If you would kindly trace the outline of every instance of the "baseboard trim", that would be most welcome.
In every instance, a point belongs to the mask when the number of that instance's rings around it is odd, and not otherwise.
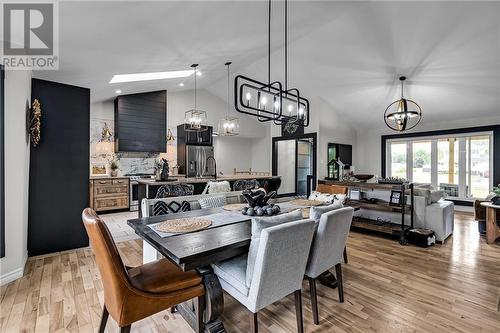
[[[16,280],[23,277],[26,264],[28,256],[26,252],[23,258],[23,262],[22,267],[18,268],[0,276],[0,286],[2,286],[6,284]]]

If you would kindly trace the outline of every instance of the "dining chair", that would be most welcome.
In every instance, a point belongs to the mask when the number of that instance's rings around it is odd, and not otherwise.
[[[171,197],[188,196],[193,195],[194,191],[194,185],[190,184],[169,184],[165,185],[162,185],[158,190],[155,197],[156,199],[163,198]]]
[[[341,265],[343,258],[343,254],[347,240],[352,220],[354,209],[351,207],[345,207],[327,212],[321,215],[309,256],[308,262],[305,274],[309,281],[313,316],[313,320],[316,325],[319,324],[319,317],[316,288],[316,278],[326,271],[335,266],[338,284],[339,302],[343,304],[344,300],[343,281]]]
[[[258,333],[258,320],[257,313],[267,306],[293,293],[295,300],[297,327],[299,333],[303,332],[301,288],[309,251],[314,233],[315,224],[313,220],[301,220],[281,224],[263,229],[260,235],[258,248],[252,273],[251,285],[246,284],[247,264],[247,254],[213,265],[214,272],[218,277],[223,289],[247,308],[251,313],[250,320],[251,332]]]
[[[92,247],[102,280],[104,293],[104,304],[102,316],[99,328],[99,333],[103,333],[109,314],[116,321],[122,333],[130,332],[132,323],[143,319],[181,303],[195,298],[194,305],[196,309],[197,325],[197,332],[201,333],[204,329],[203,316],[205,290],[200,276],[196,271],[184,272],[175,265],[166,259],[159,260],[140,266],[131,268],[124,265],[110,233],[105,224],[92,209],[88,208],[82,212],[82,219]]]
[[[256,179],[245,179],[243,180],[239,179],[241,180],[236,180],[233,185],[233,191],[240,191],[247,190],[256,189],[260,187],[260,182]]]

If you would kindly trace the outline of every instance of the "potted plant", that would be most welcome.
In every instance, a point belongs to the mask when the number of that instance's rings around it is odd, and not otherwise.
[[[495,195],[491,200],[494,205],[500,205],[500,184],[498,184],[497,187],[493,187],[493,189],[492,191]]]
[[[117,161],[114,160],[110,162],[111,175],[112,177],[116,177],[118,174],[118,172],[119,166]]]

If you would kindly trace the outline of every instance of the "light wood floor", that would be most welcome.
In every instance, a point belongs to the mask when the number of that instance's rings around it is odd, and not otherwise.
[[[437,245],[429,249],[423,249],[412,246],[403,247],[393,240],[352,232],[348,241],[349,264],[344,265],[345,293],[346,302],[339,305],[337,291],[319,285],[320,326],[312,325],[308,284],[303,283],[305,332],[500,332],[500,312],[496,311],[497,299],[500,294],[500,243],[489,245],[477,233],[477,227],[470,216],[457,214],[454,235],[444,246]],[[47,256],[29,259],[24,277],[0,288],[0,332],[96,332],[102,307],[103,291],[98,270],[90,249],[81,249]],[[259,326],[262,333],[296,332],[293,297],[289,297],[260,311]],[[166,311],[132,325],[132,332],[192,332],[180,316]],[[246,309],[227,295],[224,322],[228,332],[249,332],[248,315]],[[119,243],[119,249],[127,265],[137,265],[141,263],[142,244],[139,239]],[[108,322],[107,332],[118,332],[117,326],[111,318]]]

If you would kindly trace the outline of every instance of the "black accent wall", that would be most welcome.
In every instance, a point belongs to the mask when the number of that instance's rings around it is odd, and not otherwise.
[[[166,113],[167,109],[166,98],[166,90],[151,92],[117,96],[114,102],[115,110],[115,152],[166,152],[167,145],[166,138]]]
[[[44,80],[32,79],[32,101],[36,98],[40,101],[42,111],[41,140],[37,147],[31,146],[30,153],[28,232],[28,256],[38,255],[87,246],[89,242],[81,218],[82,210],[89,206],[89,160],[90,94],[89,89]]]

